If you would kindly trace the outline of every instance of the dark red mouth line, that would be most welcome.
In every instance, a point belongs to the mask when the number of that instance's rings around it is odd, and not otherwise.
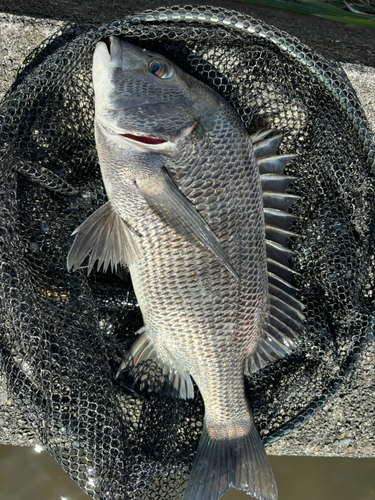
[[[142,143],[155,145],[165,143],[168,141],[160,139],[155,139],[150,137],[144,136],[137,136],[130,134],[119,134],[123,137],[131,139]]]

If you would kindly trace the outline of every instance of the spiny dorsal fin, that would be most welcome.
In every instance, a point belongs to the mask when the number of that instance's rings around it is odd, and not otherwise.
[[[266,130],[261,130],[256,132],[252,135],[250,136],[253,146],[261,141],[262,141],[274,131],[273,129],[270,129]]]
[[[270,272],[277,275],[281,278],[286,281],[290,281],[291,276],[294,274],[298,274],[298,272],[285,265],[284,265],[274,259],[268,258],[267,259],[268,272]]]
[[[287,230],[290,226],[296,219],[296,216],[285,211],[268,207],[264,207],[264,211],[265,221],[266,226],[273,226],[282,229]]]
[[[298,310],[299,312],[303,310],[305,307],[299,300],[290,293],[286,292],[283,288],[273,283],[272,280],[269,280],[269,294],[279,298],[285,302],[289,304]]]
[[[266,243],[267,257],[285,266],[288,266],[289,258],[295,253],[290,250],[284,246],[278,243],[271,240],[266,239]]]
[[[284,229],[278,228],[280,227],[270,225],[266,225],[265,227],[266,235],[266,240],[276,242],[280,244],[281,245],[286,246],[288,241],[289,237],[294,236],[298,236],[296,234]]]
[[[264,206],[268,208],[273,208],[275,209],[287,211],[291,206],[294,202],[300,199],[300,197],[295,195],[291,194],[277,192],[263,191],[263,198]]]
[[[262,190],[264,191],[284,193],[286,189],[290,184],[296,180],[296,177],[289,176],[281,174],[273,173],[266,173],[261,175]]]
[[[298,155],[292,154],[287,155],[278,155],[258,158],[257,162],[260,174],[269,174],[274,173],[283,174],[286,165]]]
[[[254,148],[254,153],[256,158],[259,158],[267,156],[271,156],[275,155],[278,146],[282,138],[282,133],[277,135],[260,141],[253,144]]]
[[[285,280],[281,277],[269,270],[268,271],[268,279],[269,283],[273,283],[281,289],[285,291],[293,296],[295,295],[293,295],[297,290],[289,281]]]
[[[295,195],[285,193],[286,188],[297,178],[282,174],[288,162],[294,159],[297,155],[276,155],[276,150],[282,138],[281,134],[270,137],[272,130],[261,132],[252,136],[255,155],[257,159],[263,191],[263,198],[265,221],[267,259],[269,281],[269,316],[264,328],[264,333],[254,353],[248,358],[245,368],[245,373],[250,373],[262,368],[268,363],[274,361],[295,349],[299,331],[304,317],[301,312],[303,305],[295,296],[296,289],[290,284],[291,275],[296,272],[289,267],[289,260],[293,253],[287,246],[288,238],[296,235],[288,229],[297,217],[288,212],[291,205],[300,198]]]

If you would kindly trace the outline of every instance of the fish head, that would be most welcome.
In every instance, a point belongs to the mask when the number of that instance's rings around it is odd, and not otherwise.
[[[214,127],[216,114],[219,108],[219,96],[208,87],[183,71],[165,57],[111,36],[108,42],[98,42],[93,56],[93,80],[95,95],[95,119],[110,141],[114,142],[119,147],[149,152],[151,150],[172,154],[179,150],[186,140],[195,140]]]

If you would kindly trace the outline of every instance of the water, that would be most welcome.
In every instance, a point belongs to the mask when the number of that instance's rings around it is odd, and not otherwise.
[[[278,484],[279,492],[279,500],[375,500],[375,458],[369,458],[359,459],[339,458],[286,457],[269,457]],[[33,449],[7,446],[1,445],[0,450],[0,500],[89,500],[87,496],[79,488],[63,471],[57,463],[44,451],[38,453]],[[221,499],[226,500],[250,500],[249,496],[242,492],[231,490]]]

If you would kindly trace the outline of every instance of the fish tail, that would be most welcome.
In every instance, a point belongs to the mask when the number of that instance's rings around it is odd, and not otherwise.
[[[212,425],[208,428],[205,422],[190,476],[184,495],[182,500],[217,500],[231,488],[243,491],[259,500],[277,500],[277,486],[263,444],[252,420],[249,432],[240,437],[225,437],[221,439],[213,438]],[[217,434],[223,434],[221,428]]]

